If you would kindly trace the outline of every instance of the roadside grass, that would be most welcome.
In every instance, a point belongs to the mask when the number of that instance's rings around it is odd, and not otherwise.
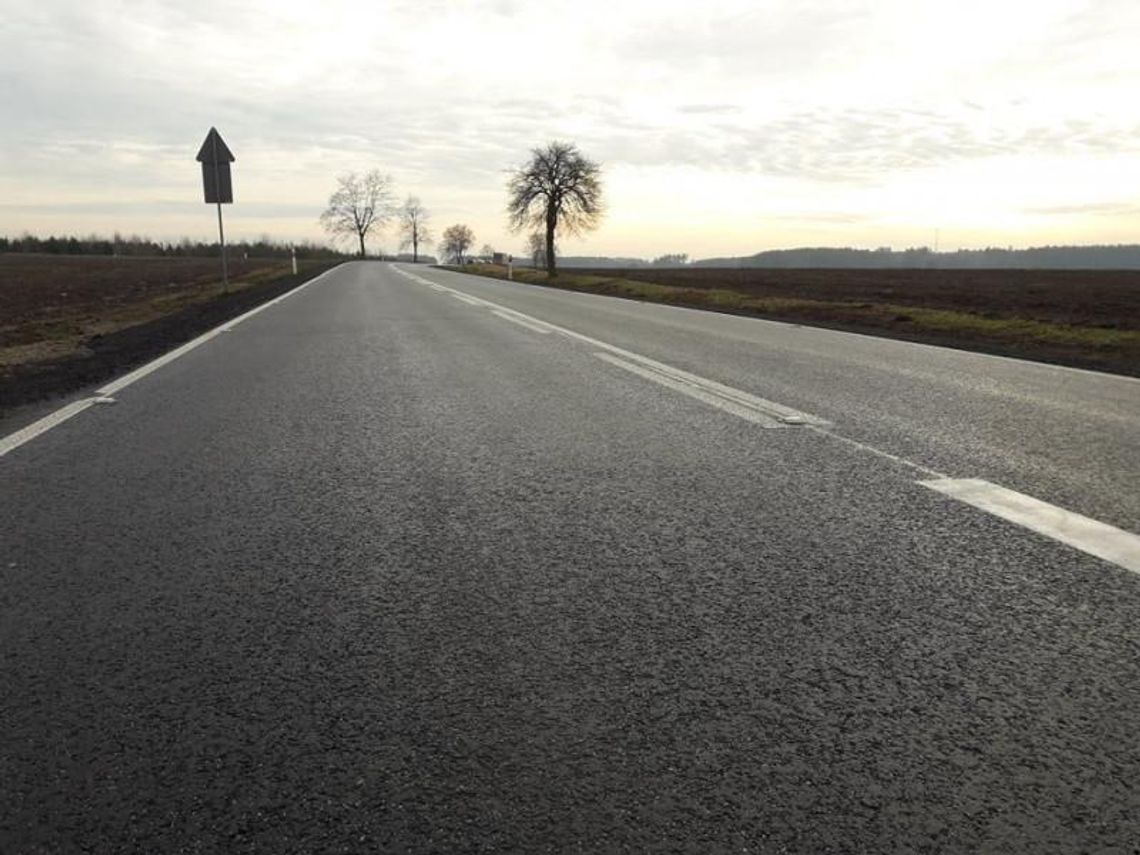
[[[1140,330],[1101,325],[1069,324],[1025,316],[1007,306],[986,305],[985,289],[979,289],[977,311],[863,299],[852,300],[837,277],[834,299],[758,296],[709,283],[709,287],[694,288],[592,273],[562,273],[550,280],[544,271],[514,269],[513,281],[527,284],[768,318],[887,336],[1124,373],[1140,376]],[[506,268],[495,265],[466,265],[461,271],[506,280]],[[1081,299],[1076,290],[1071,299]]]

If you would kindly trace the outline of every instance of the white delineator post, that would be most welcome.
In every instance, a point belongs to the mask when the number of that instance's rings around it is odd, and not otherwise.
[[[298,272],[298,268],[296,256],[295,247],[291,246],[291,250],[292,272],[295,276]]]

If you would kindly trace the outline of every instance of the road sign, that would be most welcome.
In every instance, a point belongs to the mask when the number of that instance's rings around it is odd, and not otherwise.
[[[212,127],[201,147],[196,159],[202,164],[203,181],[206,203],[228,204],[233,202],[232,183],[229,164],[236,160],[216,129]]]
[[[204,192],[206,204],[217,204],[219,234],[223,273],[223,286],[228,292],[228,266],[221,209],[222,204],[233,203],[232,182],[230,172],[230,164],[236,160],[216,129],[212,126],[200,149],[196,158],[202,165]]]

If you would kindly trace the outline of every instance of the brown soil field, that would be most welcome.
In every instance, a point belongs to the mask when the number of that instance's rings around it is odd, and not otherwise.
[[[16,254],[0,254],[0,411],[111,379],[228,319],[278,295],[337,262],[301,262],[298,276],[292,276],[290,262],[277,259],[230,260],[230,291],[223,293],[218,258],[129,258]]]
[[[865,269],[681,269],[620,270],[620,278],[702,290],[724,288],[753,297],[785,298],[830,302],[885,304],[959,311],[994,318],[1018,318],[1052,323],[1113,329],[1140,330],[1140,271]],[[587,271],[596,276],[608,271]]]
[[[737,269],[702,268],[566,269],[551,281],[544,273],[524,268],[514,271],[517,282],[756,316],[1086,368],[1140,376],[1140,271],[861,269]],[[463,270],[505,279],[505,268],[473,264]]]

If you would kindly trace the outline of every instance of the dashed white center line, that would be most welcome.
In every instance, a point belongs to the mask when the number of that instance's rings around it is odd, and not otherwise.
[[[924,486],[979,509],[1137,573],[1140,573],[1140,536],[980,479],[956,479],[943,478],[917,482]]]

